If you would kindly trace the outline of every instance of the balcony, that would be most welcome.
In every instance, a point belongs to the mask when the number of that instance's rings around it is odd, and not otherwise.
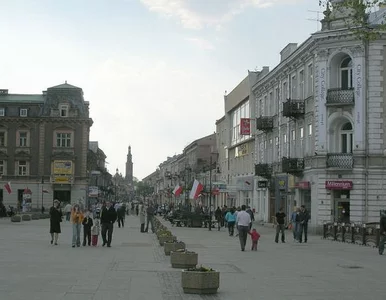
[[[272,175],[272,167],[268,164],[256,164],[255,167],[255,175],[258,176],[269,179]]]
[[[293,118],[297,119],[303,117],[305,113],[305,104],[304,100],[298,100],[288,99],[287,101],[283,103],[283,111],[282,113],[283,117]]]
[[[346,89],[336,88],[332,88],[334,89],[328,89],[327,94],[326,105],[329,106],[339,106],[354,105],[354,98],[355,100],[354,93],[354,88]]]
[[[263,132],[271,131],[273,128],[273,117],[260,117],[256,119],[256,129],[258,130],[265,131]]]
[[[303,173],[304,167],[304,159],[300,158],[291,158],[283,157],[282,160],[282,172],[292,174],[296,176],[300,175]]]
[[[352,169],[354,164],[353,154],[351,153],[328,153],[327,156],[326,164],[327,168],[350,169]]]

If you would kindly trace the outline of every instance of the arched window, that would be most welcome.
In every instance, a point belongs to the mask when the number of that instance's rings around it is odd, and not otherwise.
[[[350,122],[346,122],[341,128],[340,136],[341,144],[340,142],[341,148],[341,153],[352,153],[353,149],[353,134],[352,125]]]
[[[340,85],[341,89],[345,90],[349,89],[353,87],[352,72],[353,74],[352,67],[352,59],[348,56],[346,56],[342,61],[340,67]]]

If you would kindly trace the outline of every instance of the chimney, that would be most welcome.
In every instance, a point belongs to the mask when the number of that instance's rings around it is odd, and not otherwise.
[[[0,95],[7,95],[8,93],[8,89],[0,89]]]
[[[290,43],[280,52],[281,58],[281,62],[283,61],[291,55],[297,48],[297,43]]]

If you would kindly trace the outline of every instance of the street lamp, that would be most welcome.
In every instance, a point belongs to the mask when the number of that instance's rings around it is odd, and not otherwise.
[[[43,214],[43,197],[44,193],[43,192],[44,179],[42,176],[41,183],[41,210]]]
[[[119,172],[118,168],[116,168],[115,183],[115,202],[117,202],[117,186],[118,174],[118,170]]]

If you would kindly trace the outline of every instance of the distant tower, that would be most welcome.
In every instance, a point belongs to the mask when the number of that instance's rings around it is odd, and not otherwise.
[[[125,179],[128,184],[131,187],[129,188],[133,188],[133,166],[131,150],[131,146],[129,146],[128,149],[127,159],[126,166],[126,172]]]

